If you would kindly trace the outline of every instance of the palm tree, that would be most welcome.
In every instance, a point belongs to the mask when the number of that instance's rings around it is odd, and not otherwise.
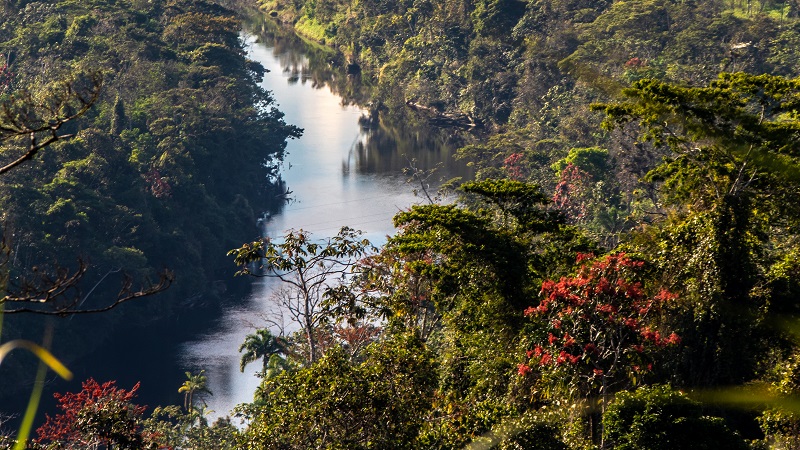
[[[185,394],[184,406],[188,412],[194,410],[194,396],[196,392],[198,395],[205,394],[214,395],[207,387],[207,376],[203,374],[206,371],[202,370],[197,374],[193,374],[187,371],[185,374],[187,378],[177,392]]]
[[[284,337],[274,337],[268,329],[257,329],[255,333],[247,335],[245,341],[239,348],[239,352],[244,352],[241,358],[240,369],[243,373],[247,364],[262,359],[262,368],[261,375],[264,376],[268,369],[268,365],[271,355],[287,354],[287,350],[288,342]]]

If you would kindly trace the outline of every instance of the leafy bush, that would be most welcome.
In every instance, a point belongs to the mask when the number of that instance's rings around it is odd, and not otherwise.
[[[702,405],[668,386],[653,386],[618,394],[615,400],[608,408],[603,417],[603,427],[604,443],[618,450],[659,450],[748,449],[747,444],[739,435],[729,429],[722,418],[705,416]]]

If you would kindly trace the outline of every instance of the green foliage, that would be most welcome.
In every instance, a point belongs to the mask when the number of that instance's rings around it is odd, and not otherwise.
[[[634,392],[625,392],[618,394],[603,416],[604,442],[616,449],[668,450],[693,449],[714,449],[723,448],[744,450],[749,448],[743,439],[729,429],[722,418],[705,415],[702,406],[682,393],[667,386],[655,386],[636,389]]]
[[[495,36],[513,28],[524,14],[526,7],[525,3],[519,0],[488,0],[477,2],[471,14],[474,22],[474,29],[476,33],[491,36]]]
[[[570,149],[569,154],[564,158],[558,161],[552,165],[553,170],[559,173],[563,172],[564,169],[571,164],[593,176],[594,180],[601,180],[605,178],[609,168],[609,154],[608,150],[596,147],[589,148],[576,148]]]
[[[682,188],[676,193],[676,200],[685,200],[689,189],[703,187],[697,194],[704,195],[725,192],[736,194],[744,187],[751,186],[738,171],[744,163],[753,167],[746,174],[765,172],[789,182],[796,182],[800,174],[791,138],[800,130],[797,119],[800,81],[765,74],[757,76],[737,73],[723,74],[706,88],[682,87],[654,80],[641,80],[624,92],[632,101],[620,104],[596,105],[595,109],[604,109],[608,117],[603,125],[608,127],[634,120],[639,121],[643,129],[642,139],[652,140],[656,145],[664,143],[679,155],[673,163],[679,166],[666,165],[655,175],[669,183],[672,175],[678,173],[680,165],[693,163],[713,173],[712,184],[677,180],[671,186]]]
[[[777,406],[765,409],[758,420],[767,442],[771,443],[777,447],[792,448],[800,444],[800,417],[795,409]],[[775,365],[767,376],[772,382],[771,390],[781,398],[790,398],[800,392],[798,373],[799,366],[797,355],[795,354]]]
[[[504,437],[496,448],[499,450],[566,450],[570,447],[559,439],[559,430],[554,424],[546,422],[531,414],[523,417],[522,419],[512,422],[511,429],[507,436]]]
[[[236,426],[227,418],[221,418],[209,426],[203,413],[208,411],[193,411],[185,412],[178,406],[171,405],[164,407],[155,407],[151,416],[145,420],[145,430],[154,436],[158,437],[162,447],[171,448],[212,448],[222,450],[233,450],[238,449],[237,444],[239,432]]]
[[[520,231],[529,232],[544,232],[553,230],[558,220],[541,207],[547,204],[548,200],[538,186],[509,179],[488,179],[478,182],[467,182],[461,185],[459,189],[465,193],[479,196],[479,199],[494,206],[505,216],[510,216],[514,218]]]
[[[480,180],[484,179],[509,177],[513,179],[524,180],[539,184],[543,190],[548,191],[553,183],[552,171],[544,169],[552,162],[554,155],[558,153],[553,147],[553,142],[536,142],[536,135],[529,130],[516,130],[511,132],[494,135],[481,142],[468,145],[459,149],[456,154],[456,159],[465,159],[476,168],[476,179]]]
[[[329,351],[315,365],[292,372],[287,372],[263,382],[256,399],[259,411],[244,434],[241,444],[246,449],[366,448],[418,448],[414,441],[425,420],[425,414],[432,402],[435,383],[435,366],[431,355],[419,339],[406,335],[398,335],[391,339],[373,344],[367,349],[363,363],[353,363],[340,348]]]
[[[766,289],[769,293],[770,297],[770,310],[778,317],[788,316],[791,317],[797,317],[798,313],[797,309],[799,305],[795,301],[800,293],[800,249],[795,247],[789,249],[783,253],[782,257],[777,259],[770,269],[767,275],[767,284]]]
[[[239,274],[250,274],[249,263],[258,262],[260,270],[273,273],[280,278],[284,272],[301,271],[318,268],[325,269],[333,268],[336,274],[342,274],[349,266],[344,258],[356,259],[365,255],[371,247],[368,240],[359,238],[362,233],[344,226],[337,235],[324,242],[317,242],[311,239],[311,234],[302,230],[288,232],[280,243],[275,243],[266,238],[230,251],[229,256],[234,256],[234,262],[243,269]]]
[[[325,44],[330,37],[326,31],[326,27],[318,23],[313,18],[303,17],[294,25],[298,33],[320,43]]]
[[[401,213],[395,216],[395,226],[407,227],[405,231],[394,238],[389,246],[395,246],[402,253],[416,253],[430,250],[445,257],[442,264],[433,264],[429,266],[429,274],[440,279],[440,293],[445,298],[449,298],[459,290],[476,282],[479,286],[486,277],[497,278],[499,283],[494,286],[502,291],[510,304],[521,301],[527,273],[524,257],[524,250],[511,235],[493,230],[488,219],[469,211],[453,206],[426,205],[413,207],[410,211]],[[520,270],[506,271],[505,267],[516,267]],[[483,277],[474,277],[479,272]]]

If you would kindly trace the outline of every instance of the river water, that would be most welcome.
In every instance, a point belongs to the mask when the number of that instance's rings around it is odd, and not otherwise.
[[[427,200],[413,193],[418,184],[410,183],[402,170],[414,163],[421,171],[439,167],[431,180],[469,175],[469,170],[452,159],[452,148],[446,135],[382,122],[380,126],[365,128],[358,123],[368,112],[336,94],[346,92],[359,96],[362,90],[357,79],[343,74],[328,62],[332,56],[323,49],[306,44],[293,35],[282,32],[269,22],[257,21],[245,35],[249,57],[269,69],[262,86],[271,91],[287,122],[304,129],[301,139],[290,141],[282,173],[292,201],[264,219],[263,233],[271,237],[280,237],[287,229],[303,229],[320,238],[334,235],[344,225],[363,231],[373,244],[381,245],[394,230],[391,220],[395,213]],[[224,416],[237,404],[250,401],[260,379],[254,376],[261,362],[248,365],[244,374],[240,372],[238,347],[255,328],[266,326],[265,316],[275,317],[276,309],[270,298],[277,286],[275,280],[259,279],[254,282],[251,295],[244,301],[228,308],[211,329],[180,346],[180,365],[188,370],[205,369],[213,395],[206,399],[213,416]]]

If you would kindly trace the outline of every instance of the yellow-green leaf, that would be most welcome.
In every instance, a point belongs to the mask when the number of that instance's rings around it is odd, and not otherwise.
[[[5,356],[12,351],[19,348],[25,349],[36,355],[41,361],[63,378],[67,380],[72,379],[72,372],[65,366],[46,349],[32,342],[24,340],[13,340],[0,345],[0,365]]]

